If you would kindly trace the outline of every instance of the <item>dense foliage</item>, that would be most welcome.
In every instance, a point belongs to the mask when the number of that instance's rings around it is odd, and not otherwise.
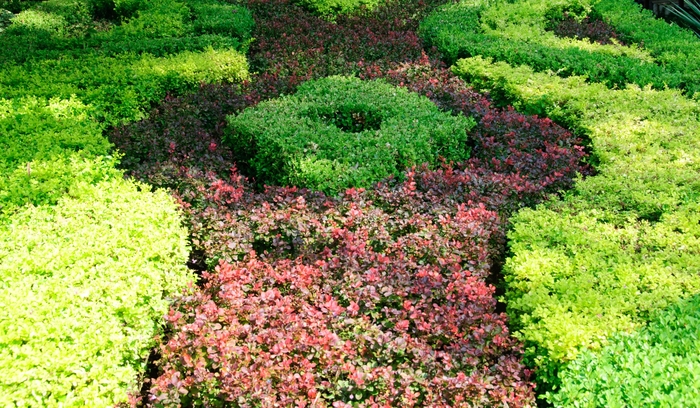
[[[104,179],[93,184],[85,177],[74,182],[70,197],[61,198],[55,206],[31,206],[19,210],[3,221],[0,232],[0,405],[56,407],[79,406],[106,406],[127,400],[127,394],[138,387],[138,376],[143,370],[159,325],[155,322],[167,311],[169,297],[179,293],[191,278],[183,265],[187,254],[184,234],[176,207],[164,191],[153,194],[140,191],[145,187],[122,180],[118,175],[103,174]]]
[[[700,83],[696,74],[700,65],[698,41],[691,32],[656,20],[653,15],[632,0],[570,1],[540,0],[500,1],[466,0],[458,3],[450,3],[429,16],[421,25],[421,35],[429,44],[437,47],[451,63],[460,58],[480,55],[515,65],[527,65],[538,71],[554,70],[561,76],[586,75],[590,81],[603,83],[612,88],[623,88],[629,83],[644,86],[650,84],[658,90],[667,86],[686,90],[691,95],[700,90]],[[619,34],[625,45],[619,44],[604,45],[583,39],[557,37],[552,30],[565,16],[582,18],[589,17],[609,23]]]
[[[599,162],[599,174],[577,183],[575,190],[561,202],[553,202],[540,209],[523,211],[514,220],[511,247],[514,255],[506,268],[509,285],[508,306],[518,325],[520,336],[531,345],[530,354],[541,369],[541,379],[556,383],[556,368],[572,360],[582,348],[599,349],[607,337],[616,331],[628,331],[647,321],[652,312],[700,291],[697,266],[700,262],[700,228],[698,212],[697,149],[699,104],[695,101],[683,98],[677,90],[655,91],[648,89],[609,90],[603,84],[586,84],[584,78],[574,77],[564,79],[548,74],[537,74],[527,67],[513,68],[503,63],[494,64],[479,58],[459,61],[455,70],[481,88],[490,88],[493,94],[527,111],[545,113],[590,134]]]
[[[611,338],[610,343],[597,353],[586,351],[561,374],[562,384],[561,391],[552,397],[553,406],[564,407],[575,405],[582,407],[651,406],[692,406],[700,400],[700,391],[697,386],[700,375],[700,363],[697,351],[700,334],[700,300],[696,296],[672,306],[655,317],[648,326],[633,334],[621,333]]]
[[[391,175],[400,176],[405,169],[425,163],[436,164],[440,158],[455,162],[463,162],[469,157],[470,145],[467,134],[475,124],[473,119],[440,111],[429,99],[379,81],[363,81],[356,78],[335,76],[303,83],[293,95],[267,101],[228,118],[228,127],[224,140],[234,153],[234,160],[260,182],[272,185],[293,185],[331,193],[336,193],[351,187],[368,187]]]
[[[194,245],[204,250],[211,261],[221,260],[214,273],[205,275],[204,292],[183,299],[171,312],[168,319],[174,333],[162,349],[163,372],[151,390],[157,406],[205,406],[231,400],[246,405],[330,405],[335,400],[364,405],[459,406],[508,403],[514,406],[526,406],[533,396],[501,315],[494,311],[493,288],[485,283],[492,255],[497,253],[502,236],[498,215],[481,207],[458,206],[451,200],[428,200],[415,180],[374,192],[375,196],[350,189],[338,199],[292,188],[271,188],[257,195],[253,192],[236,173],[231,184],[216,180],[182,196],[192,220]],[[459,201],[460,186],[458,182],[444,193]]]

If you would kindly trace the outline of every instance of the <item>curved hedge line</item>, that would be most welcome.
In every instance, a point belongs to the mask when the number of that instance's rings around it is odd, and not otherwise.
[[[249,168],[258,181],[274,185],[295,185],[335,193],[351,187],[367,187],[391,175],[400,176],[406,168],[424,163],[436,163],[439,157],[460,163],[468,158],[470,150],[467,133],[476,123],[472,118],[441,112],[429,99],[379,81],[365,81],[350,77],[329,77],[304,83],[295,94],[264,102],[237,115],[228,117],[229,127],[224,139],[233,152],[238,163]]]
[[[181,226],[177,206],[165,192],[150,193],[142,191],[146,186],[133,184],[118,177],[92,185],[83,184],[81,188],[73,188],[71,196],[60,199],[56,206],[27,207],[16,212],[0,226],[0,367],[0,406],[41,406],[45,407],[106,406],[127,400],[127,392],[137,390],[139,374],[143,372],[156,333],[160,330],[157,323],[168,310],[169,296],[179,293],[192,278],[184,266],[187,257],[186,232]]]
[[[544,382],[557,383],[555,373],[561,365],[574,359],[582,348],[598,349],[614,331],[629,331],[644,324],[652,312],[700,291],[700,213],[697,203],[700,198],[700,184],[697,175],[700,158],[700,103],[685,98],[676,90],[657,91],[632,87],[622,90],[610,90],[601,84],[587,84],[583,77],[560,78],[551,74],[536,73],[526,66],[516,68],[477,57],[458,61],[454,70],[480,89],[490,89],[497,98],[512,101],[517,108],[568,123],[589,134],[600,162],[598,175],[579,181],[574,190],[561,201],[554,201],[535,210],[524,210],[514,217],[510,236],[513,255],[506,266],[508,307],[518,326],[520,335],[530,346],[529,352],[540,369],[540,377]]]
[[[428,44],[436,46],[451,63],[460,58],[480,55],[515,65],[528,65],[539,71],[554,70],[561,76],[584,75],[592,82],[601,82],[612,88],[623,88],[629,83],[645,86],[650,84],[656,89],[667,87],[683,89],[691,95],[700,90],[700,77],[696,74],[700,66],[700,43],[692,32],[659,20],[632,0],[569,1],[547,0],[493,1],[465,0],[444,6],[432,13],[421,25],[421,35]],[[600,18],[618,29],[624,40],[632,45],[603,45],[584,40],[557,37],[550,29],[552,24],[563,17],[565,11],[579,16],[588,15]]]

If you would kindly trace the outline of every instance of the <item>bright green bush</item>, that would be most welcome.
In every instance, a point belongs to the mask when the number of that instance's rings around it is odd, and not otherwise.
[[[429,45],[435,45],[449,60],[480,55],[517,65],[529,65],[537,71],[553,70],[561,76],[584,75],[592,82],[601,82],[612,88],[623,88],[629,83],[645,86],[650,84],[657,89],[663,89],[667,86],[686,90],[691,94],[700,90],[700,78],[697,74],[700,64],[700,42],[691,32],[655,19],[632,0],[602,0],[598,2],[586,0],[530,0],[506,1],[464,0],[443,6],[425,19],[421,25],[420,33]],[[599,16],[619,29],[629,46],[592,43],[586,39],[559,38],[549,29],[554,19],[563,15],[563,11],[585,15]]]
[[[225,142],[231,147],[239,163],[248,167],[260,182],[281,185],[296,185],[331,192],[338,192],[350,187],[367,187],[391,175],[399,176],[408,167],[425,163],[436,163],[440,156],[452,161],[465,161],[469,156],[467,132],[476,124],[473,119],[441,112],[429,99],[379,81],[368,81],[347,77],[330,77],[302,84],[296,94],[262,103],[235,116],[230,116]]]
[[[687,407],[696,406],[700,397],[700,297],[695,297],[673,306],[656,317],[650,325],[631,335],[619,334],[610,339],[610,344],[597,353],[585,352],[563,371],[561,391],[549,397],[555,407],[568,407],[573,406],[585,408],[606,407]]]
[[[190,4],[196,17],[193,23],[195,32],[199,34],[218,34],[237,37],[244,39],[250,38],[255,23],[250,10],[239,6],[214,2],[209,2],[200,1]]]
[[[12,171],[6,173],[0,180],[0,214],[7,216],[28,204],[39,205],[55,205],[62,196],[67,195],[75,197],[80,194],[80,190],[107,180],[119,178],[122,174],[116,169],[117,159],[110,156],[91,158],[84,154],[78,153],[66,156],[57,156],[47,160],[37,160],[20,165]]]
[[[186,23],[189,18],[190,10],[184,3],[173,0],[150,0],[147,7],[141,10],[135,11],[135,16],[129,19],[120,26],[113,29],[116,33],[134,38],[144,37],[149,38],[182,37],[192,28]]]
[[[54,99],[48,100],[30,97],[10,100],[0,99],[0,175],[4,175],[17,167],[31,161],[48,159],[56,157],[65,157],[79,151],[95,156],[108,154],[111,146],[102,135],[102,126],[88,119],[88,107],[74,99],[64,100]]]
[[[349,14],[358,11],[362,6],[368,9],[372,9],[379,5],[381,0],[296,0],[297,3],[327,18],[332,19],[338,15],[343,14]]]
[[[525,66],[515,68],[480,58],[459,60],[454,71],[479,89],[489,89],[498,102],[511,102],[520,110],[547,116],[571,126],[578,132],[589,136],[599,163],[597,175],[578,182],[575,188],[560,201],[554,201],[536,210],[524,210],[513,219],[513,230],[510,235],[512,256],[505,267],[508,307],[519,336],[527,342],[529,356],[539,368],[540,380],[557,384],[556,372],[562,365],[574,359],[582,348],[599,349],[614,332],[631,330],[646,322],[653,311],[700,292],[700,182],[697,176],[700,166],[700,102],[683,97],[678,90],[655,91],[632,86],[622,90],[611,90],[601,84],[589,84],[581,77],[561,78],[552,74],[537,73]]]
[[[8,66],[0,70],[0,95],[9,98],[20,98],[26,95],[43,98],[57,98],[67,99],[74,95],[89,107],[90,116],[110,124],[141,119],[151,104],[163,99],[167,92],[182,93],[196,89],[200,82],[211,82],[240,81],[248,78],[247,63],[244,56],[234,50],[219,50],[209,49],[202,52],[182,52],[173,56],[157,58],[149,55],[124,54],[114,58],[98,56],[79,56],[33,62],[18,66]]]
[[[161,329],[159,322],[168,309],[168,299],[184,288],[191,277],[184,266],[187,257],[186,232],[182,229],[176,205],[165,192],[148,193],[148,186],[139,186],[118,177],[73,191],[75,196],[62,198],[56,206],[28,207],[12,215],[0,228],[0,406],[55,407],[110,406],[127,400],[127,392],[138,390],[137,376],[143,371],[155,336]]]

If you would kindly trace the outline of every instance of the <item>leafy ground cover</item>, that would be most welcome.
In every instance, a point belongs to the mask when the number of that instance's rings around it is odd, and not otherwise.
[[[469,0],[446,5],[426,18],[421,27],[421,36],[430,44],[436,46],[451,63],[462,57],[484,56],[516,65],[527,65],[538,71],[553,70],[562,75],[585,75],[590,81],[603,83],[612,88],[623,88],[628,84],[636,84],[642,87],[650,84],[656,89],[662,89],[666,86],[684,90],[690,97],[700,89],[696,70],[700,61],[697,56],[698,43],[692,32],[655,19],[652,13],[631,0],[619,1],[610,0],[566,2],[537,0],[516,2]],[[624,44],[605,45],[583,39],[558,37],[553,30],[566,16],[582,19],[588,16],[611,25],[621,37]]]
[[[561,385],[562,395],[552,391],[547,398],[558,407],[576,403],[588,406],[632,406],[676,400],[686,385],[683,380],[655,381],[657,373],[680,371],[677,378],[696,378],[697,370],[691,360],[678,369],[677,361],[698,351],[691,331],[677,331],[671,325],[666,332],[656,322],[644,330],[647,322],[685,310],[682,299],[698,294],[698,239],[697,131],[698,105],[689,88],[677,83],[682,90],[639,88],[632,79],[623,89],[611,89],[606,81],[595,82],[593,77],[570,76],[568,72],[537,72],[557,65],[528,67],[519,58],[496,56],[514,65],[479,57],[459,60],[453,70],[478,89],[488,90],[497,105],[511,103],[524,112],[548,116],[590,138],[598,174],[576,183],[575,188],[561,199],[548,202],[534,210],[525,208],[512,218],[513,229],[509,234],[512,255],[505,267],[507,287],[505,298],[515,334],[526,342],[527,362],[536,368],[541,389],[557,390]],[[638,39],[646,36],[645,48],[657,53],[666,45],[670,56],[677,50],[661,32],[685,35],[681,29],[651,21],[649,30],[642,31],[640,25],[648,20],[628,11],[624,16],[618,7],[601,0],[590,11],[600,15],[629,43],[628,32]],[[633,361],[645,353],[659,358],[643,370]],[[636,391],[624,388],[612,391],[617,380],[645,385]],[[696,39],[682,47],[698,46]],[[621,359],[610,359],[613,349]],[[667,340],[656,341],[653,332]],[[630,337],[620,333],[638,331]],[[547,19],[541,12],[536,18]]]
[[[171,93],[182,93],[196,88],[201,81],[238,81],[248,77],[245,57],[237,50],[244,50],[254,21],[246,10],[236,6],[205,2],[160,2],[102,3],[57,1],[12,3],[8,6],[19,14],[3,13],[0,54],[0,254],[2,281],[0,328],[0,404],[4,406],[108,406],[128,401],[128,394],[138,390],[155,335],[163,330],[161,319],[173,297],[187,287],[193,276],[185,267],[187,255],[186,233],[174,200],[163,192],[152,192],[148,186],[123,180],[123,173],[115,168],[119,157],[103,133],[108,127],[142,118],[151,105]],[[219,16],[221,6],[231,14]]]
[[[172,187],[184,207],[193,247],[190,266],[202,271],[202,291],[178,301],[168,316],[168,333],[159,352],[158,373],[141,403],[155,406],[202,405],[226,402],[270,404],[460,406],[497,404],[532,406],[532,385],[520,360],[519,346],[509,337],[503,314],[497,312],[491,267],[503,254],[502,244],[508,215],[572,184],[577,173],[589,171],[580,162],[585,155],[578,139],[552,121],[493,107],[490,101],[423,54],[417,34],[418,17],[430,9],[430,5],[397,3],[363,17],[341,16],[333,24],[309,14],[295,4],[256,1],[249,4],[257,23],[250,54],[251,68],[262,71],[242,86],[203,86],[195,94],[168,99],[145,120],[115,129],[109,137],[125,155],[122,165],[128,173],[153,185]],[[336,197],[294,188],[256,188],[237,171],[229,172],[235,152],[222,142],[229,116],[282,94],[294,94],[301,82],[334,74],[354,74],[369,80],[380,79],[427,97],[441,110],[474,118],[477,123],[470,132],[470,160],[436,169],[423,167],[364,191],[350,190]],[[267,325],[253,324],[254,319],[266,319]],[[364,288],[366,278],[377,282]],[[407,16],[387,20],[386,15]]]

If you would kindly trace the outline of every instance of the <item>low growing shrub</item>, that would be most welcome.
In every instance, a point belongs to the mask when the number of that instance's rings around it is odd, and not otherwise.
[[[184,231],[176,206],[165,192],[148,193],[141,190],[147,187],[109,176],[109,169],[105,181],[73,191],[74,196],[61,198],[56,206],[27,207],[16,212],[0,225],[0,379],[0,406],[80,407],[85,406],[108,406],[127,401],[127,393],[138,389],[138,376],[144,371],[155,334],[161,331],[160,319],[167,312],[170,297],[180,292],[191,278],[184,267],[187,251]]]
[[[349,77],[331,77],[302,84],[294,95],[264,102],[228,119],[229,129],[223,141],[234,151],[234,159],[252,173],[260,183],[302,186],[334,193],[349,187],[366,187],[390,175],[399,176],[406,168],[424,163],[436,163],[439,157],[456,162],[465,161],[469,156],[468,132],[475,124],[473,120],[460,115],[454,116],[439,111],[435,105],[427,99],[379,81],[364,81]]]
[[[496,313],[492,287],[485,283],[491,262],[502,244],[502,223],[496,214],[475,203],[458,205],[459,199],[470,195],[462,183],[477,178],[438,178],[434,180],[456,180],[439,199],[431,188],[409,174],[407,182],[368,193],[350,189],[336,199],[294,188],[270,188],[256,194],[241,176],[234,173],[229,183],[219,179],[190,178],[180,196],[190,224],[195,252],[204,251],[210,264],[218,264],[215,273],[205,273],[203,291],[180,300],[167,317],[172,334],[161,349],[163,374],[152,383],[150,403],[155,406],[204,405],[225,401],[253,404],[287,404],[348,405],[456,406],[489,405],[529,406],[532,402],[531,387],[518,361],[518,346],[510,341],[502,314]]]
[[[478,56],[488,57],[514,65],[527,65],[538,71],[552,70],[564,77],[572,75],[585,76],[592,82],[604,83],[611,88],[623,88],[629,83],[645,86],[651,84],[656,90],[668,87],[681,89],[691,95],[700,89],[696,68],[700,62],[697,58],[700,43],[690,32],[658,22],[640,10],[640,5],[631,0],[620,1],[604,0],[597,2],[566,2],[534,0],[502,1],[466,0],[442,6],[422,22],[420,32],[427,44],[437,47],[451,63],[460,58]],[[601,19],[616,29],[627,46],[619,44],[604,45],[585,40],[558,37],[548,28],[557,23],[549,18],[569,6],[574,9],[577,4],[589,15]],[[653,27],[654,31],[644,34],[646,26]]]
[[[508,290],[505,296],[517,335],[526,342],[528,358],[538,368],[540,382],[551,386],[558,383],[557,370],[576,358],[580,350],[601,348],[615,331],[630,331],[644,324],[653,312],[700,292],[698,269],[700,262],[700,219],[697,206],[699,190],[696,161],[700,159],[700,151],[696,147],[700,106],[696,101],[685,98],[676,90],[657,91],[632,87],[622,90],[611,90],[601,84],[589,84],[581,77],[560,78],[555,75],[538,73],[527,67],[515,68],[479,58],[459,60],[455,72],[480,89],[489,89],[497,100],[513,103],[519,110],[547,115],[588,134],[599,162],[597,175],[578,182],[572,192],[535,210],[524,210],[512,219],[511,250],[513,254],[505,268]]]
[[[632,334],[618,334],[610,339],[610,344],[597,353],[584,352],[561,373],[562,384],[559,392],[548,397],[556,408],[576,405],[581,407],[620,406],[692,406],[700,399],[700,392],[696,385],[700,377],[698,352],[698,339],[700,335],[700,302],[697,296],[671,307],[654,318],[648,326]]]

